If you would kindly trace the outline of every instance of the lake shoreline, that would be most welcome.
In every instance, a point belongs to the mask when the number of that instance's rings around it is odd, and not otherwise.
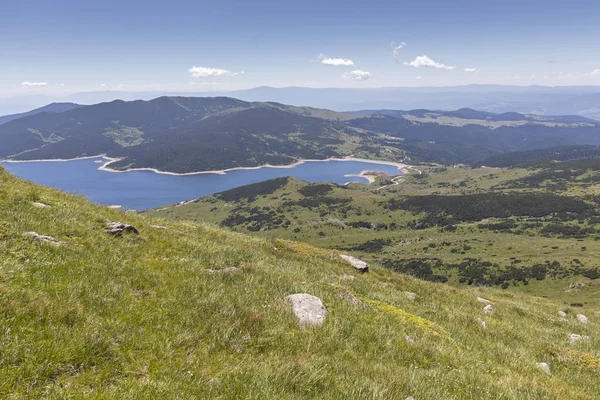
[[[123,170],[111,169],[109,165],[122,159],[109,157],[104,154],[94,156],[87,156],[68,159],[51,159],[29,160],[0,160],[0,163],[15,163],[38,162],[64,162],[88,159],[101,158],[108,160],[97,169],[103,171],[117,173],[124,173],[138,171],[148,171],[161,174],[176,176],[187,176],[205,174],[214,174],[223,175],[229,172],[240,170],[255,170],[263,168],[273,168],[290,169],[308,162],[350,161],[370,163],[375,164],[395,166],[402,174],[406,174],[410,166],[406,164],[397,162],[363,159],[351,157],[343,158],[309,159],[299,160],[291,164],[285,165],[277,165],[265,164],[260,166],[248,167],[236,167],[220,170],[201,171],[185,173],[178,173],[163,171],[153,168],[134,168]],[[364,178],[368,180],[370,185],[372,180],[361,174],[368,171],[363,171],[355,176]]]

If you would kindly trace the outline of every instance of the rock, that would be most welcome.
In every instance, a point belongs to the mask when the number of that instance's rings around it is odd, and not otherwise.
[[[576,317],[579,322],[585,324],[589,322],[588,318],[585,315],[581,314],[577,314],[577,316]]]
[[[320,326],[324,323],[327,311],[321,300],[317,297],[304,293],[288,295],[286,298],[292,305],[292,310],[298,319],[300,327],[315,327]]]
[[[412,292],[405,292],[406,297],[410,300],[415,300],[417,296],[417,294]]]
[[[484,299],[486,298],[477,297],[477,299],[476,300],[481,303],[492,304],[493,304],[490,300]]]
[[[360,272],[368,272],[368,265],[367,263],[349,255],[340,255],[340,257],[349,263],[357,270]]]
[[[486,314],[491,314],[494,310],[492,305],[490,304],[489,304],[483,308],[483,313]]]
[[[151,227],[155,229],[159,229],[163,230],[168,229],[167,227],[159,225],[151,225]]]
[[[344,274],[340,276],[340,279],[345,280],[354,280],[355,278],[355,277],[351,275]]]
[[[360,306],[366,310],[369,310],[370,308],[369,306],[360,300],[350,293],[349,293],[345,291],[340,292],[340,296],[348,301],[353,304]]]
[[[585,287],[585,284],[580,282],[574,282],[570,284],[568,289],[567,292],[572,291],[577,291]]]
[[[536,363],[536,367],[546,374],[551,375],[550,368],[548,364],[544,362],[539,362],[541,363]]]
[[[486,328],[486,322],[481,318],[477,318],[477,322],[484,328]]]
[[[569,340],[569,344],[572,346],[576,344],[580,341],[584,340],[588,340],[589,338],[588,336],[584,336],[577,334],[571,334]]]
[[[107,208],[112,209],[120,209],[123,207],[120,205],[110,205],[108,206],[107,207]]]
[[[410,337],[412,336],[406,335],[405,336],[405,340],[410,343],[414,343],[415,342],[414,338]]]
[[[32,204],[34,207],[41,208],[51,208],[51,206],[43,203],[37,202],[32,202]]]
[[[218,269],[209,269],[208,272],[211,273],[231,273],[239,270],[239,268],[235,267],[226,267],[228,268]]]
[[[558,315],[562,318],[566,318],[567,317],[567,313],[563,311],[558,311]]]
[[[35,232],[25,232],[24,235],[33,239],[39,241],[46,243],[52,244],[57,246],[61,246],[67,244],[65,243],[57,240],[52,237],[48,236],[41,235]]]
[[[414,397],[410,396],[405,399],[406,400],[415,400]]]
[[[106,232],[113,235],[118,236],[122,235],[124,231],[125,232],[129,232],[133,233],[137,235],[139,232],[136,228],[130,225],[119,222],[107,222],[106,225],[107,227]]]

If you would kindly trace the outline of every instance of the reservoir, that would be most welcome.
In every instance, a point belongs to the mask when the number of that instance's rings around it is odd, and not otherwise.
[[[290,176],[313,183],[326,181],[341,184],[349,182],[358,182],[369,183],[366,178],[354,176],[364,171],[384,172],[393,175],[402,174],[398,166],[374,161],[350,160],[308,161],[288,168],[274,167],[263,167],[255,169],[237,169],[222,173],[207,173],[184,175],[165,174],[142,170],[135,170],[119,173],[99,169],[108,159],[99,157],[60,161],[5,162],[1,164],[12,174],[35,183],[56,188],[66,192],[79,194],[96,203],[104,205],[119,205],[126,209],[141,210],[198,198],[241,186],[279,177]]]

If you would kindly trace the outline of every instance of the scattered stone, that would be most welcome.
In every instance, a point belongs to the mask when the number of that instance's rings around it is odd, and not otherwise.
[[[558,315],[562,318],[566,318],[567,317],[567,313],[563,311],[558,311]]]
[[[414,397],[410,396],[405,399],[406,400],[415,400]]]
[[[57,246],[61,246],[67,244],[65,243],[57,240],[52,237],[48,236],[41,235],[35,232],[25,232],[24,235],[33,239],[36,240],[46,243],[52,244]]]
[[[588,340],[589,338],[588,336],[584,336],[577,334],[571,334],[569,340],[569,344],[572,346],[576,344],[580,341],[584,340]]]
[[[340,276],[340,279],[345,280],[354,280],[355,278],[355,277],[351,275],[344,274]]]
[[[488,305],[484,307],[483,312],[485,314],[491,314],[494,310],[492,305],[490,304],[488,304]]]
[[[410,337],[412,336],[406,335],[405,336],[405,340],[410,343],[415,343],[415,342],[414,338]]]
[[[43,203],[37,202],[32,202],[32,204],[34,207],[41,208],[51,208],[51,206]]]
[[[486,328],[486,322],[481,318],[477,318],[477,322],[484,328]]]
[[[166,230],[164,229],[168,229],[167,227],[158,225],[151,225],[152,228]]]
[[[239,270],[239,268],[235,267],[226,267],[228,268],[218,269],[208,269],[209,273],[230,273],[235,272]]]
[[[476,300],[481,303],[489,304],[493,304],[490,300],[483,298],[479,297],[478,296]]]
[[[286,298],[292,305],[292,310],[298,319],[300,327],[315,327],[320,326],[324,323],[327,311],[321,300],[317,297],[304,293],[288,295]]]
[[[118,236],[122,235],[124,231],[125,232],[130,232],[135,234],[139,234],[139,232],[136,228],[131,225],[126,224],[119,222],[107,222],[106,225],[107,227],[106,232],[113,235]]]
[[[585,324],[589,322],[588,318],[585,315],[581,314],[577,314],[577,316],[576,317],[579,322]]]
[[[574,282],[569,285],[569,290],[568,288],[567,292],[572,291],[578,291],[584,287],[585,287],[585,284],[580,282]]]
[[[551,375],[551,373],[550,368],[548,364],[544,362],[539,362],[541,363],[536,363],[536,367],[546,374]]]
[[[417,296],[417,294],[412,292],[405,292],[406,297],[410,300],[415,300]]]
[[[340,255],[340,257],[349,263],[357,270],[360,272],[368,272],[368,265],[367,263],[349,255]]]

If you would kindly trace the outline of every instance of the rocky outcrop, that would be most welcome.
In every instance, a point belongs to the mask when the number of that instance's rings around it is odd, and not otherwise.
[[[367,263],[349,255],[340,255],[340,257],[352,265],[357,271],[362,272],[368,272],[368,265]]]
[[[300,293],[287,296],[286,298],[292,305],[292,310],[298,319],[300,327],[305,328],[321,326],[324,322],[326,317],[327,311],[321,300],[317,297],[306,293]]]
[[[35,232],[25,232],[24,235],[34,240],[55,245],[56,246],[61,246],[67,244],[65,243],[57,240],[52,237],[48,236],[41,235]]]
[[[119,236],[126,232],[132,233],[137,235],[139,232],[136,228],[131,225],[126,224],[119,222],[107,222],[106,225],[106,232],[110,234],[115,236]]]

